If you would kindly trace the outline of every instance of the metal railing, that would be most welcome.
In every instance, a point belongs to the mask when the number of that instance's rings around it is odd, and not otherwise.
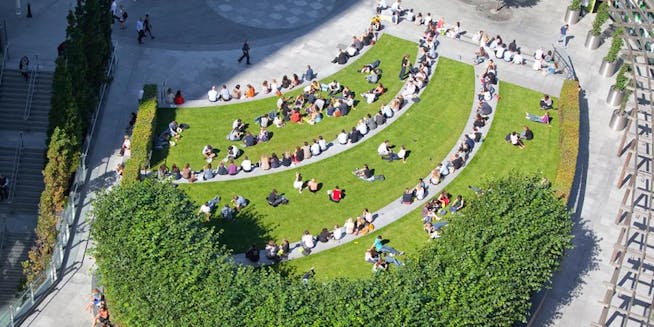
[[[8,55],[8,43],[3,49],[1,66],[0,67],[0,85],[2,85],[3,78],[4,76],[4,72]]]
[[[23,145],[23,133],[21,130],[19,133],[19,140],[16,146],[15,154],[13,171],[11,176],[9,180],[10,186],[8,197],[8,203],[13,203],[14,195],[17,182],[18,178],[18,173],[21,160]]]
[[[27,92],[23,119],[28,120],[31,114],[31,109],[34,91],[36,81],[38,77],[39,68],[38,57],[39,56],[35,55],[35,64],[31,70],[29,80]]]
[[[9,305],[0,309],[0,327],[11,327],[16,326],[23,322],[36,304],[44,298],[58,281],[60,277],[60,269],[63,269],[66,251],[70,237],[70,229],[78,217],[78,203],[80,196],[80,189],[87,177],[86,159],[93,140],[94,130],[103,105],[108,85],[112,78],[117,60],[117,47],[114,43],[109,64],[106,73],[106,79],[99,91],[98,102],[92,121],[91,128],[86,136],[80,163],[77,169],[74,182],[61,218],[57,224],[57,238],[48,267],[31,282],[26,287]]]

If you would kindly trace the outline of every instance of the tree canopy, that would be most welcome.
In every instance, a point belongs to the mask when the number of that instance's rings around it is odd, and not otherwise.
[[[171,184],[149,180],[117,186],[99,197],[94,206],[92,231],[99,271],[113,315],[125,326],[153,325],[195,325],[204,326],[227,325],[266,326],[276,325],[307,326],[358,326],[374,324],[395,325],[466,326],[510,326],[526,319],[532,295],[548,283],[565,250],[570,247],[571,218],[564,205],[540,176],[519,175],[488,182],[482,195],[469,201],[467,207],[449,223],[442,237],[430,243],[403,266],[362,280],[340,279],[322,283],[311,281],[307,284],[268,268],[257,269],[235,265],[219,242],[220,236],[204,226],[186,195]]]

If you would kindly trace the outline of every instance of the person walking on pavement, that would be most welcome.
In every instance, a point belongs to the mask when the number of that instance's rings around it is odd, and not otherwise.
[[[144,25],[142,18],[139,18],[136,23],[136,30],[138,35],[137,39],[140,45],[141,44],[143,43],[142,38],[145,36]]]
[[[249,51],[250,49],[249,45],[248,40],[245,40],[245,41],[242,48],[242,55],[238,60],[239,63],[241,63],[242,59],[246,58],[246,64],[249,65],[251,64],[250,59]]]
[[[144,24],[144,31],[149,35],[151,39],[153,39],[155,38],[152,33],[151,31],[152,27],[149,14],[147,14],[145,15]]]
[[[567,46],[567,33],[570,25],[566,24],[560,27],[560,38],[558,42],[561,43],[564,48],[568,47]]]

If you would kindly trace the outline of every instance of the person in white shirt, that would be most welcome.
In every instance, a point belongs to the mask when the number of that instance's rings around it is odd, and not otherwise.
[[[327,144],[325,139],[321,136],[319,136],[319,138],[318,142],[321,152],[326,150],[327,148]]]
[[[348,134],[344,131],[346,130],[343,130],[338,134],[337,139],[338,143],[344,145],[348,143]]]
[[[251,172],[253,168],[253,167],[252,163],[247,156],[246,155],[243,161],[242,160],[241,166],[242,170],[246,172]]]
[[[362,135],[366,135],[368,131],[368,128],[366,124],[364,119],[360,119],[356,126],[356,128]]]
[[[208,91],[208,100],[211,102],[216,102],[218,99],[218,91],[217,91],[215,86],[211,86],[213,87]]]
[[[317,140],[314,139],[314,143],[310,146],[310,150],[313,156],[319,155],[321,153],[321,149],[319,144]]]
[[[387,140],[386,140],[379,145],[377,151],[380,156],[386,156],[390,155],[391,151],[389,146],[390,142]]]
[[[313,237],[308,230],[305,230],[304,234],[301,239],[303,248],[306,250],[311,249],[314,247],[315,247],[315,242]]]
[[[534,54],[534,59],[537,60],[541,60],[543,58],[544,52],[543,48],[541,47],[539,47]]]
[[[400,6],[400,0],[395,0],[391,6],[391,10],[394,12],[399,12],[397,13],[401,14],[402,10]]]
[[[522,56],[520,51],[518,49],[515,54],[512,61],[515,64],[521,65],[524,64],[524,60],[523,56]]]
[[[226,85],[223,85],[221,90],[220,91],[220,99],[223,101],[227,101],[231,100],[231,94]]]
[[[333,237],[335,240],[339,240],[342,239],[345,234],[344,228],[339,226],[340,225],[336,224],[332,233]]]
[[[425,21],[424,23],[427,25],[432,22],[432,18],[433,19],[430,13],[427,13],[427,14],[424,19]]]

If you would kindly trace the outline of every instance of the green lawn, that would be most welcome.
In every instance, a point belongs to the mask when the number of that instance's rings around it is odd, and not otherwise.
[[[373,113],[379,110],[381,103],[388,103],[399,91],[405,82],[398,79],[402,56],[409,54],[414,59],[418,44],[388,35],[383,35],[375,45],[350,65],[329,77],[319,76],[325,84],[335,79],[354,91],[360,101],[356,106],[357,110],[352,110],[347,116],[336,118],[326,117],[316,125],[288,123],[284,128],[268,127],[274,135],[269,142],[245,149],[245,154],[253,161],[258,161],[262,154],[281,153],[293,149],[305,141],[309,141],[321,135],[328,141],[333,140],[341,129],[354,127],[359,119],[369,113]],[[235,102],[229,105],[200,108],[160,109],[157,116],[157,136],[166,129],[169,122],[174,119],[190,126],[176,147],[153,152],[152,167],[157,167],[164,162],[170,167],[174,163],[181,167],[188,162],[196,170],[205,165],[201,152],[204,145],[209,144],[220,150],[219,157],[224,157],[228,146],[234,144],[243,149],[242,142],[233,142],[226,140],[226,135],[231,131],[232,122],[239,117],[246,123],[250,124],[249,131],[256,135],[260,132],[253,119],[276,109],[277,97],[272,96],[261,100],[246,102]],[[372,104],[368,104],[358,95],[375,87],[364,79],[366,75],[358,72],[359,68],[377,59],[381,60],[383,74],[380,82],[389,90]],[[296,97],[301,91],[299,87],[284,95]],[[261,85],[254,85],[257,89]]]
[[[251,242],[261,243],[270,238],[277,240],[287,238],[291,241],[298,241],[305,228],[316,234],[323,227],[331,228],[336,223],[343,224],[347,217],[358,215],[366,207],[374,212],[400,196],[405,187],[414,187],[418,178],[423,177],[441,161],[458,141],[471,110],[471,102],[474,92],[474,75],[472,66],[441,58],[432,79],[419,102],[415,104],[401,117],[382,132],[368,139],[356,147],[333,157],[293,170],[248,179],[211,183],[181,185],[197,204],[219,194],[225,198],[237,193],[252,201],[248,211],[232,223],[217,221],[212,222],[225,231],[220,239],[222,243],[237,251],[244,251]],[[411,152],[406,164],[397,161],[390,163],[379,158],[375,149],[386,139],[397,145],[405,144]],[[317,195],[306,192],[300,194],[291,187],[297,169],[306,179],[315,178],[325,185]],[[366,162],[376,173],[385,175],[386,181],[369,183],[360,180],[351,174],[352,169],[359,167]],[[271,208],[264,199],[273,187],[287,194],[290,205]],[[336,184],[345,189],[346,198],[338,204],[330,202],[324,190],[333,188]]]
[[[482,147],[464,170],[445,190],[454,195],[461,194],[466,198],[474,197],[473,193],[468,189],[468,185],[479,185],[490,178],[506,175],[513,170],[525,172],[541,172],[553,182],[559,158],[558,142],[559,138],[558,111],[550,111],[553,118],[552,128],[525,119],[525,111],[540,115],[538,105],[541,94],[512,84],[501,83],[500,88],[501,97],[491,129],[484,141]],[[370,276],[371,266],[363,260],[365,250],[372,244],[373,238],[380,234],[386,239],[390,240],[389,244],[397,249],[406,251],[410,255],[415,250],[428,242],[426,233],[422,229],[420,210],[416,210],[383,229],[350,243],[331,250],[311,255],[308,257],[284,263],[283,269],[300,272],[315,266],[318,279],[328,279],[337,277],[366,278]],[[526,148],[522,150],[509,144],[504,141],[505,135],[512,131],[520,131],[523,125],[528,125],[535,134],[534,140],[528,142]],[[453,218],[448,215],[446,219]]]

